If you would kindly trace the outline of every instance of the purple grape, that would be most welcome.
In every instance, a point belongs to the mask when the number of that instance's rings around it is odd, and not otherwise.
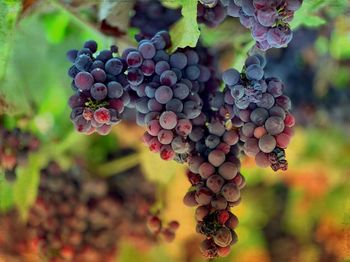
[[[170,65],[173,67],[180,69],[184,69],[186,67],[187,63],[187,57],[184,53],[178,52],[176,52],[170,56]]]
[[[198,66],[196,65],[191,65],[186,68],[186,75],[188,79],[194,81],[198,79],[200,75],[200,70]]]
[[[171,144],[171,143],[173,139],[173,132],[171,130],[167,130],[163,129],[161,130],[160,130],[157,136],[160,143],[164,145]]]
[[[141,70],[135,68],[131,68],[130,70],[129,68],[127,75],[127,79],[130,84],[134,86],[137,86],[142,83],[144,79],[144,75],[142,74]]]
[[[261,151],[265,153],[269,153],[273,151],[275,149],[276,145],[276,141],[274,137],[270,135],[264,135],[263,137],[259,139],[259,143],[258,144]]]
[[[229,16],[238,18],[240,16],[239,12],[241,8],[234,3],[233,1],[229,1],[227,8],[227,13]]]
[[[187,64],[190,65],[197,65],[199,62],[199,57],[196,51],[192,50],[187,50],[186,49],[185,54],[187,58]]]
[[[127,56],[126,61],[129,67],[133,67],[135,68],[140,67],[143,61],[142,55],[137,51],[131,51]]]
[[[99,101],[105,99],[107,96],[108,92],[107,88],[104,84],[100,83],[95,83],[92,87],[90,91],[91,95],[95,100]]]
[[[78,52],[78,50],[74,49],[73,50],[69,50],[66,54],[67,59],[72,63],[74,63],[76,59]]]
[[[124,91],[122,85],[120,83],[113,81],[107,84],[108,93],[108,97],[111,98],[120,98],[123,94]]]
[[[178,80],[176,75],[174,71],[170,70],[166,70],[161,74],[160,79],[161,84],[169,86],[172,86],[176,84],[177,80]]]
[[[237,201],[240,197],[240,193],[239,188],[235,185],[237,184],[231,183],[226,183],[222,188],[221,192],[222,194],[228,202],[233,202]]]
[[[272,116],[268,118],[265,123],[265,128],[268,133],[272,135],[277,135],[283,132],[285,126],[284,123],[283,119],[277,116]]]
[[[222,74],[222,78],[225,84],[231,86],[235,85],[240,79],[240,73],[235,69],[228,69]]]
[[[160,124],[162,127],[162,128],[170,130],[176,127],[177,123],[178,122],[177,117],[175,113],[171,111],[166,111],[162,113],[159,120]]]
[[[206,186],[214,193],[219,193],[221,189],[225,182],[225,181],[221,176],[217,175],[213,174],[215,175],[211,175],[206,181]]]
[[[235,85],[237,86],[233,86],[233,88],[231,90],[231,95],[234,99],[239,100],[242,98],[243,98],[245,92],[244,90],[244,86],[240,85]]]
[[[255,108],[257,109],[253,110],[250,116],[251,121],[258,126],[260,126],[264,124],[266,120],[269,116],[269,114],[267,110],[263,108]]]
[[[155,68],[155,72],[159,75],[160,75],[165,71],[169,70],[170,68],[170,66],[168,62],[164,61],[160,61],[156,63]]]
[[[255,104],[258,106],[266,109],[269,109],[274,105],[275,101],[274,97],[270,94],[268,93],[264,93],[262,96],[261,100]]]
[[[151,59],[155,56],[156,52],[156,49],[154,45],[153,45],[151,41],[146,41],[142,43],[141,43],[138,48],[139,52],[140,52],[144,59]]]
[[[171,100],[173,96],[173,92],[171,88],[169,86],[163,85],[156,89],[155,96],[155,98],[159,103],[164,104],[165,104]]]
[[[182,83],[177,83],[174,88],[174,97],[179,98],[177,99],[183,100],[188,97],[189,93],[190,95],[190,91],[188,87],[188,86]]]
[[[151,76],[155,71],[155,66],[153,60],[144,60],[141,66],[141,70],[145,76]]]
[[[293,34],[291,30],[288,26],[280,26],[273,28],[269,29],[267,36],[267,40],[270,46],[271,45],[273,47],[279,48],[287,45],[291,40],[293,36]]]
[[[263,78],[264,74],[264,72],[261,66],[256,64],[255,64],[248,66],[246,69],[246,75],[249,80],[261,80]]]
[[[80,72],[75,76],[74,81],[74,83],[77,88],[82,91],[87,90],[89,90],[92,86],[94,82],[94,78],[90,73],[86,72]]]
[[[92,60],[90,56],[83,54],[82,55],[78,55],[76,59],[74,64],[78,70],[79,69],[81,71],[89,71],[90,68],[92,64]]]
[[[266,27],[270,27],[274,25],[277,18],[278,18],[278,14],[275,8],[268,8],[270,9],[258,10],[256,16],[258,21],[261,25]]]

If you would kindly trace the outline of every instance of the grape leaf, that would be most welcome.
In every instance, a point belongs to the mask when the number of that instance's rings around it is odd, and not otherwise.
[[[184,0],[177,0],[182,6],[181,12],[183,17],[170,29],[170,33],[172,41],[172,46],[170,50],[172,53],[178,48],[183,48],[188,46],[195,47],[200,36],[200,32],[197,21],[197,0],[190,0],[192,1]]]
[[[0,45],[0,79],[2,78],[5,72],[6,67],[6,63],[10,50],[14,26],[21,6],[20,1],[0,1],[0,40],[1,38]]]
[[[10,209],[13,205],[13,199],[12,186],[8,183],[5,181],[4,174],[0,172],[0,212],[4,212]]]
[[[0,40],[1,38],[0,45],[0,81],[4,76],[6,71],[7,65],[7,60],[8,60],[12,45],[12,39],[14,26],[21,7],[20,1],[0,1]],[[11,105],[9,105],[5,97],[5,94],[1,86],[0,93],[0,114],[4,113],[10,109]]]
[[[27,167],[19,168],[17,170],[17,179],[14,185],[13,191],[14,197],[14,202],[20,214],[21,218],[26,219],[27,215],[27,212],[35,200],[37,195],[40,178],[40,171],[42,164],[43,160],[46,158],[45,154],[40,153],[33,154],[29,156],[28,163]]]
[[[104,20],[111,26],[117,28],[126,33],[129,27],[129,11],[131,11],[133,7],[135,0],[131,0],[125,1],[121,0],[113,1],[103,0],[100,5],[99,16],[100,21],[104,21]]]
[[[304,1],[300,9],[296,11],[293,20],[290,24],[293,29],[303,25],[309,27],[317,27],[322,25],[326,23],[326,20],[319,15],[321,10],[327,11],[340,8],[338,7],[343,5],[344,0],[315,0],[313,1]]]

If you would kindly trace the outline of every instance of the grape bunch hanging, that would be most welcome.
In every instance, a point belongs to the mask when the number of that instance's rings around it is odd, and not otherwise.
[[[40,145],[39,139],[29,132],[17,128],[10,130],[3,126],[2,127],[2,120],[0,123],[0,172],[4,173],[6,180],[11,182],[15,180],[17,176],[16,171],[17,167],[22,167],[26,165],[29,154],[37,151]]]
[[[227,16],[238,18],[241,24],[246,28],[251,30],[251,35],[256,42],[256,46],[261,50],[265,51],[271,48],[279,48],[284,47],[292,40],[293,34],[289,24],[293,20],[294,14],[302,5],[302,0],[199,0],[197,14],[197,21],[206,25],[209,27],[215,27],[222,23]]]
[[[204,256],[210,258],[227,255],[238,237],[234,231],[238,223],[237,217],[230,210],[241,202],[240,191],[245,185],[245,180],[240,171],[240,153],[255,157],[257,164],[264,167],[271,166],[272,170],[287,169],[287,163],[284,150],[287,146],[293,133],[294,118],[289,112],[291,105],[289,98],[283,94],[283,84],[278,78],[266,78],[264,72],[265,60],[263,56],[257,54],[248,57],[242,70],[229,69],[219,78],[214,63],[207,63],[203,57],[201,47],[180,49],[171,54],[167,50],[172,44],[170,36],[166,31],[161,31],[151,38],[146,38],[139,41],[137,48],[127,48],[120,56],[114,56],[116,47],[96,53],[97,45],[92,41],[86,42],[82,50],[69,50],[68,55],[73,64],[68,73],[73,78],[72,85],[76,93],[71,98],[68,104],[73,108],[71,118],[78,132],[89,134],[95,131],[101,134],[108,134],[112,126],[122,120],[124,107],[134,108],[137,115],[137,123],[147,129],[142,139],[152,152],[159,154],[163,160],[174,160],[188,165],[188,176],[191,186],[183,201],[186,205],[196,207],[197,232],[206,237],[200,248]],[[224,89],[220,91],[220,83],[224,83]]]
[[[9,256],[8,261],[23,261],[24,254],[32,253],[44,255],[47,261],[72,261],[76,262],[97,261],[113,261],[120,245],[120,241],[127,239],[135,245],[141,248],[148,248],[157,241],[159,232],[165,240],[171,241],[175,236],[175,232],[178,226],[177,221],[171,221],[168,225],[158,229],[157,234],[153,234],[148,231],[145,221],[149,217],[153,217],[150,212],[151,207],[156,203],[155,185],[144,178],[139,168],[134,168],[107,179],[93,178],[83,167],[78,164],[65,172],[56,162],[50,162],[41,172],[38,195],[35,202],[29,211],[28,218],[25,224],[18,217],[18,213],[14,212],[0,215],[1,224],[4,234],[0,238],[0,254]],[[19,260],[15,259],[20,256]]]

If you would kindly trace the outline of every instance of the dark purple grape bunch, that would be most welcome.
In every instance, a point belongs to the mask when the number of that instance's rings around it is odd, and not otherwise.
[[[41,175],[38,198],[29,213],[27,225],[28,232],[37,241],[41,251],[47,259],[54,259],[51,261],[87,261],[87,257],[95,257],[97,261],[111,261],[115,254],[118,237],[117,229],[122,216],[120,199],[119,200],[108,195],[108,187],[105,180],[99,179],[87,180],[84,171],[79,170],[79,167],[64,172],[57,163],[51,162],[46,168],[41,171]]]
[[[204,83],[210,79],[210,70],[206,67],[199,64],[199,56],[193,49],[179,50],[171,55],[165,50],[171,46],[170,35],[164,31],[158,33],[152,39],[144,39],[140,41],[137,49],[130,48],[125,50],[122,56],[125,60],[128,66],[127,73],[127,79],[130,84],[126,87],[137,112],[137,124],[147,127],[147,131],[144,136],[143,140],[152,152],[159,153],[162,159],[167,160],[172,160],[179,154],[184,154],[188,152],[188,144],[186,138],[191,133],[192,127],[192,120],[199,116],[201,112],[203,104],[198,92],[204,88]]]
[[[290,112],[291,108],[291,102],[289,98],[283,94],[284,85],[278,78],[265,78],[263,69],[265,64],[263,57],[259,55],[253,55],[246,59],[245,65],[241,74],[236,69],[229,69],[223,73],[223,80],[226,85],[223,93],[224,101],[220,100],[220,103],[214,104],[213,107],[220,106],[217,110],[224,108],[232,107],[230,118],[232,125],[239,129],[239,134],[240,140],[244,143],[243,148],[245,154],[255,158],[257,164],[262,167],[271,166],[274,171],[279,169],[286,170],[288,165],[285,156],[285,151],[293,134],[293,127],[295,123],[295,119]]]
[[[206,239],[201,242],[200,246],[200,250],[204,257],[211,259],[219,257],[224,257],[228,256],[231,251],[231,246],[235,244],[238,240],[238,237],[234,230],[235,230],[238,224],[238,219],[233,213],[228,210],[219,210],[211,211],[206,207],[202,206],[196,209],[196,218],[200,220],[197,225],[197,232],[206,236]]]
[[[103,50],[97,53],[97,43],[92,40],[86,42],[81,50],[71,50],[67,52],[67,57],[73,64],[68,71],[68,75],[73,79],[72,84],[72,88],[76,93],[69,98],[69,105],[72,109],[70,117],[77,131],[88,135],[96,132],[102,135],[107,135],[111,130],[112,126],[120,122],[123,111],[130,101],[129,94],[123,89],[127,83],[125,74],[126,64],[124,60],[118,57],[112,55],[117,52],[117,46],[112,46],[110,50]]]
[[[242,25],[251,30],[252,36],[256,42],[259,49],[265,51],[271,48],[279,48],[284,47],[291,41],[293,34],[289,24],[292,20],[295,12],[302,6],[302,0],[230,0],[232,1],[222,0],[227,9],[227,14],[230,16],[239,18]]]
[[[245,179],[239,171],[241,164],[238,158],[239,152],[238,144],[239,140],[239,135],[237,130],[225,126],[225,122],[219,118],[214,118],[209,122],[202,121],[203,124],[195,127],[190,138],[194,144],[192,153],[188,158],[188,165],[189,169],[187,176],[192,186],[184,198],[184,203],[190,207],[198,206],[196,210],[197,231],[205,236],[206,240],[202,243],[201,250],[204,256],[211,258],[219,256],[225,256],[230,252],[230,248],[237,240],[237,236],[233,230],[236,227],[237,223],[233,226],[225,223],[231,219],[238,219],[230,212],[230,208],[239,204],[241,200],[240,191],[245,185]],[[206,245],[210,242],[210,248]]]
[[[5,179],[10,182],[14,181],[16,178],[16,168],[25,165],[27,161],[29,154],[37,151],[40,145],[40,141],[34,135],[29,132],[23,131],[18,128],[12,129],[14,130],[9,130],[2,126],[0,126],[0,173],[4,172]]]
[[[227,15],[226,9],[225,8],[219,0],[200,0],[198,1],[197,10],[197,19],[198,23],[202,23],[209,27],[216,27],[223,22]]]
[[[174,220],[173,220],[166,224],[160,219],[159,215],[155,214],[157,215],[149,215],[147,219],[147,226],[149,231],[156,237],[157,237],[161,236],[163,240],[169,243],[174,241],[172,240],[174,240],[176,236],[176,232],[178,229],[180,225],[178,221]]]
[[[130,20],[130,26],[138,28],[140,31],[140,36],[147,37],[152,37],[158,32],[163,30],[167,30],[176,22],[181,18],[181,9],[170,9],[163,6],[160,1],[148,0],[137,0],[134,6],[134,14]]]

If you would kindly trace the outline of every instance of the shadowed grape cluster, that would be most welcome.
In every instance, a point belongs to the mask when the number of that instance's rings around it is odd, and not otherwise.
[[[271,48],[280,48],[286,46],[291,41],[293,34],[289,24],[292,20],[295,12],[302,6],[302,0],[221,0],[227,9],[227,14],[230,16],[239,18],[241,24],[245,27],[251,30],[252,36],[257,43],[257,47],[264,51],[265,51]]]
[[[141,248],[145,248],[156,241],[155,237],[149,233],[145,222],[149,214],[149,209],[155,202],[155,190],[154,185],[145,180],[139,170],[119,174],[108,181],[104,179],[90,178],[79,166],[67,171],[63,171],[56,162],[51,162],[41,173],[38,197],[29,212],[27,224],[23,225],[16,219],[18,213],[12,213],[0,216],[0,221],[4,223],[4,230],[16,227],[22,230],[18,240],[8,232],[6,239],[0,239],[0,253],[20,255],[34,249],[42,253],[44,257],[50,261],[72,261],[76,262],[97,261],[114,261],[120,239],[128,239]],[[9,215],[12,219],[8,220]]]
[[[160,1],[148,0],[138,0],[135,4],[133,9],[135,13],[130,19],[130,26],[138,28],[140,31],[140,35],[144,37],[150,37],[154,36],[158,32],[164,30],[168,30],[171,26],[181,18],[181,11],[178,9],[170,9],[163,6]]]
[[[35,152],[39,148],[40,144],[39,140],[33,135],[29,132],[23,131],[18,128],[12,129],[14,130],[9,130],[3,126],[0,126],[0,171],[4,172],[6,180],[10,181],[14,181],[16,178],[16,168],[20,166],[24,166],[26,164],[28,157],[31,152]]]
[[[219,0],[200,0],[198,1],[197,10],[197,19],[198,23],[200,23],[204,24],[209,27],[216,27],[223,22],[227,15],[226,9],[225,8]]]
[[[173,220],[171,221],[165,226],[163,221],[162,221],[158,215],[150,215],[147,219],[147,224],[148,228],[152,234],[156,237],[160,236],[167,242],[172,242],[175,238],[176,231],[177,231],[180,225],[177,221]]]

